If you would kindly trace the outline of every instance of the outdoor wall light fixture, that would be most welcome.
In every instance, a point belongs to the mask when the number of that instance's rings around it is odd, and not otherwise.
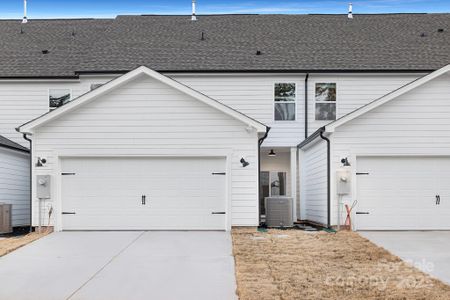
[[[273,149],[271,149],[268,155],[268,156],[273,157],[277,156],[276,155],[276,154]]]
[[[351,166],[348,160],[348,158],[343,158],[342,157],[341,162],[343,165],[344,166]]]
[[[41,167],[45,165],[47,161],[47,159],[45,158],[38,157],[37,162],[35,166],[37,167]]]
[[[243,167],[247,167],[250,163],[248,162],[243,158],[241,158],[240,163],[241,163]]]

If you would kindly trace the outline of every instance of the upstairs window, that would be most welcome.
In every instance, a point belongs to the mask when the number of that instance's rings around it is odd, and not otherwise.
[[[275,121],[294,121],[296,118],[296,83],[276,83],[274,89],[274,117]]]
[[[336,83],[315,83],[315,120],[336,120]]]
[[[49,92],[49,104],[50,110],[52,110],[63,105],[67,103],[71,100],[71,90],[69,89],[50,89]]]

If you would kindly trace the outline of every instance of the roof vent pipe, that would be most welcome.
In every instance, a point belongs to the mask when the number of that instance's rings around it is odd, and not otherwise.
[[[352,3],[349,3],[348,12],[348,19],[353,19],[352,8]]]
[[[196,21],[197,20],[196,13],[196,0],[192,0],[192,15],[191,19],[192,21]]]
[[[24,0],[24,16],[22,22],[23,23],[27,23],[27,0]]]

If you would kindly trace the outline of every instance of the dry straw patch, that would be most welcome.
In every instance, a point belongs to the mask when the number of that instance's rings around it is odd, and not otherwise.
[[[19,248],[40,238],[44,236],[49,233],[43,233],[39,234],[39,233],[34,232],[26,235],[13,237],[9,237],[5,239],[0,240],[0,257],[5,255]]]
[[[336,234],[323,232],[310,233],[297,230],[270,230],[265,233],[259,232],[254,228],[238,228],[233,230],[233,249],[236,262],[236,269],[239,300],[256,300],[321,299],[450,299],[450,286],[430,277],[354,232],[340,232]]]

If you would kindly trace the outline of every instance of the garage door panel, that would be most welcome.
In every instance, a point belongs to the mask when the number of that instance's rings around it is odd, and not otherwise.
[[[212,172],[224,172],[226,167],[225,158],[72,158],[63,160],[63,172],[75,172],[75,176],[63,176],[62,196],[63,211],[76,213],[68,215],[63,215],[63,229],[67,230],[78,229],[84,230],[95,229],[105,230],[174,229],[225,229],[225,214],[213,215],[213,211],[226,212],[226,176],[214,176]],[[146,196],[144,206],[142,202],[142,195]]]
[[[449,192],[450,166],[450,158],[446,157],[359,157],[357,161],[357,173],[368,173],[368,175],[357,176],[357,196],[358,204],[355,210],[366,214],[357,214],[356,219],[356,225],[358,229],[376,230],[381,229],[391,230],[450,229],[449,215],[450,209],[444,205],[436,205],[436,195],[441,194],[441,198]]]

